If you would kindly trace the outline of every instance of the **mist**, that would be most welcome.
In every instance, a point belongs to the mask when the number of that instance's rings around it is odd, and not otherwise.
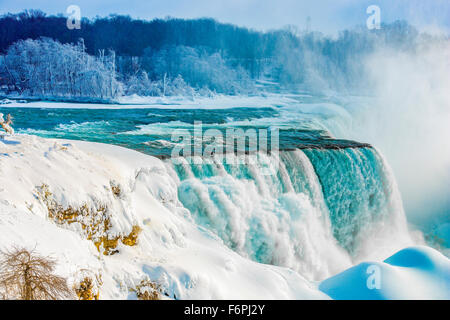
[[[399,184],[408,218],[413,223],[424,223],[430,225],[450,221],[449,188],[450,184],[450,43],[448,39],[427,41],[422,38],[416,45],[414,50],[404,51],[382,48],[378,49],[365,60],[367,82],[373,97],[366,102],[353,107],[354,116],[353,130],[357,138],[371,143],[384,153],[393,169]]]

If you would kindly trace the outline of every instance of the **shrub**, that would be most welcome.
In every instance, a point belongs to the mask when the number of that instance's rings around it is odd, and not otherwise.
[[[110,184],[111,190],[113,194],[116,198],[120,198],[122,194],[121,186],[113,181],[111,181]]]
[[[82,236],[93,242],[98,251],[106,255],[112,255],[119,252],[117,248],[119,241],[128,246],[133,246],[137,244],[138,236],[141,231],[140,227],[136,225],[132,226],[132,230],[128,235],[118,234],[110,234],[110,230],[112,229],[111,216],[107,205],[100,203],[96,203],[93,207],[84,202],[81,206],[71,206],[65,207],[58,203],[50,190],[48,185],[44,184],[36,188],[37,197],[42,201],[47,208],[49,218],[55,222],[58,226],[66,226],[75,223],[79,224],[83,233]],[[114,188],[112,183],[111,187],[114,194],[118,193],[120,196],[121,192],[120,187]]]
[[[135,246],[137,242],[138,237],[139,233],[143,230],[138,226],[134,225],[132,228],[132,230],[129,235],[122,237],[122,243],[128,246]]]
[[[100,289],[103,284],[102,278],[101,274],[97,274],[91,270],[87,269],[80,269],[76,274],[74,278],[74,284],[73,288],[79,300],[99,300],[100,293]]]
[[[142,280],[134,289],[131,289],[131,291],[136,293],[137,298],[140,300],[160,300],[160,286],[157,284],[147,279],[146,280]]]
[[[44,257],[37,254],[24,248],[15,248],[10,251],[0,252],[0,285],[4,299],[39,300],[49,300],[70,299],[74,297],[73,293],[67,285],[66,279],[53,274],[56,263],[56,261],[48,257]]]
[[[96,291],[94,287],[94,282],[91,278],[87,277],[85,277],[79,284],[76,288],[75,286],[75,291],[80,301],[81,300],[98,300],[99,298],[99,291]]]

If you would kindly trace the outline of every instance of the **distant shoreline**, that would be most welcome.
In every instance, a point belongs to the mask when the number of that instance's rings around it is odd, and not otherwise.
[[[299,98],[303,97],[307,98],[312,96],[304,94],[265,94],[257,96],[248,96],[240,95],[236,96],[226,95],[219,95],[211,97],[185,97],[181,96],[159,97],[151,97],[129,96],[121,97],[113,101],[85,101],[58,99],[47,99],[0,96],[0,108],[42,108],[57,109],[61,108],[74,109],[148,109],[156,108],[161,109],[218,109],[241,108],[276,108],[297,103]]]

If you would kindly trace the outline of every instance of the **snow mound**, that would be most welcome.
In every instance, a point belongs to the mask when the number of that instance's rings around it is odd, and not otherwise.
[[[349,299],[368,300],[391,299],[450,299],[450,260],[439,252],[431,248],[423,246],[417,246],[404,249],[391,256],[383,262],[364,262],[326,280],[319,285],[319,289],[334,299],[345,300]]]

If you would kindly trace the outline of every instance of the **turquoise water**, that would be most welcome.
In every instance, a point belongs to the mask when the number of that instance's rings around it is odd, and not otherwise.
[[[18,133],[34,134],[42,137],[59,138],[99,142],[123,146],[155,156],[169,156],[173,147],[172,134],[176,129],[184,129],[193,132],[195,122],[202,122],[202,128],[203,132],[209,129],[219,129],[226,137],[226,130],[230,128],[253,129],[268,129],[272,127],[271,120],[279,117],[279,111],[275,108],[237,108],[221,110],[145,109],[76,109],[0,108],[0,113],[11,113],[14,117],[14,127]],[[292,124],[276,123],[279,129],[280,149],[308,148],[312,147],[335,148],[364,145],[356,142],[331,138],[330,133],[321,126],[312,126],[306,121]]]
[[[325,225],[329,222],[334,239],[351,255],[358,255],[359,240],[364,238],[374,223],[390,219],[397,215],[402,215],[401,205],[396,204],[395,194],[386,181],[392,178],[387,175],[383,160],[377,151],[371,148],[346,148],[344,149],[309,149],[280,152],[280,163],[277,174],[269,175],[263,170],[268,163],[273,165],[277,159],[273,156],[259,155],[254,165],[228,165],[224,160],[195,164],[189,162],[173,165],[169,161],[167,165],[173,168],[180,180],[178,194],[180,200],[190,211],[198,223],[212,229],[231,247],[260,262],[272,263],[278,246],[290,247],[290,244],[279,244],[277,237],[292,239],[297,232],[295,222],[302,219],[313,220],[319,216],[323,217],[324,229],[315,232],[326,234]],[[242,238],[242,229],[246,229],[246,237]],[[291,248],[293,256],[296,249]]]

